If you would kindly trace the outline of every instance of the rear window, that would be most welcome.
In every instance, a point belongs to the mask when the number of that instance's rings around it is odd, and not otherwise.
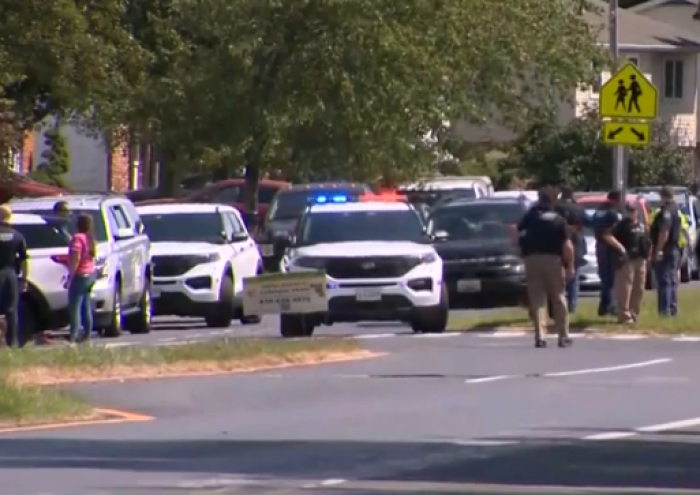
[[[91,210],[71,209],[71,221],[69,225],[72,234],[75,230],[75,218],[80,214],[87,214],[93,218],[93,235],[96,242],[102,242],[107,241],[107,232],[103,216],[101,210]],[[24,211],[20,213],[31,213],[39,215],[51,216],[55,215],[52,210],[33,210],[29,211]]]
[[[40,249],[62,247],[68,247],[70,242],[71,237],[64,227],[58,223],[52,224],[16,224],[12,227],[24,236],[28,249]]]

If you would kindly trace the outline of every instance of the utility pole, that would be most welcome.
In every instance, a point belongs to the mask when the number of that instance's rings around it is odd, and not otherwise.
[[[618,18],[619,4],[618,0],[609,0],[609,40],[612,63],[611,77],[616,73],[619,68],[619,35]],[[626,161],[627,155],[625,147],[620,145],[615,145],[613,148],[613,165],[612,184],[613,188],[622,191],[624,197],[627,184],[627,165]]]

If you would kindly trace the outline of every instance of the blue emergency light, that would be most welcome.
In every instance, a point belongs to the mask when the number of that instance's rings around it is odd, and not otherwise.
[[[311,202],[316,204],[339,203],[344,203],[348,202],[348,196],[339,194],[329,195],[322,195],[316,196],[310,199]]]

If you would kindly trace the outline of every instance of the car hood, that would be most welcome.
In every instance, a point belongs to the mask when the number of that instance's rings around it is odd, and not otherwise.
[[[421,255],[426,253],[433,252],[432,247],[428,245],[410,242],[365,241],[364,242],[329,243],[297,248],[294,253],[295,257],[305,256],[314,257],[350,257],[373,256],[388,256]]]
[[[515,255],[519,254],[517,246],[514,240],[501,238],[499,239],[458,240],[449,240],[435,244],[435,248],[440,256],[444,259],[467,256],[492,256]]]
[[[151,242],[151,255],[155,256],[194,255],[205,255],[218,252],[221,247],[214,244],[199,242]]]

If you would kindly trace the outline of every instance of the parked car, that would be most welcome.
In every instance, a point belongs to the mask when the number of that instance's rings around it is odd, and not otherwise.
[[[141,220],[135,207],[126,197],[118,195],[68,195],[60,196],[13,200],[10,204],[14,212],[31,213],[46,216],[52,215],[54,205],[59,201],[67,202],[72,214],[86,213],[92,217],[97,248],[97,270],[98,276],[92,291],[95,317],[95,326],[105,337],[119,337],[123,328],[133,333],[146,333],[150,331],[152,318],[150,241],[144,232]],[[67,264],[67,253],[62,257],[53,258],[58,263]],[[71,220],[68,224],[69,231],[75,227]]]

